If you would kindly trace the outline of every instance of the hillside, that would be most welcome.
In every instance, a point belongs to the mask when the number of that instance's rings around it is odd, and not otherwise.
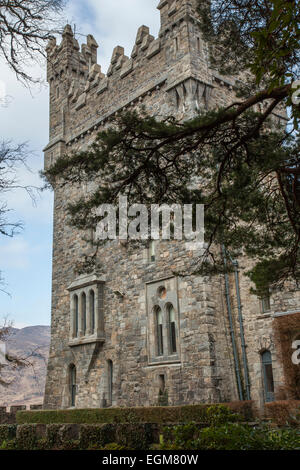
[[[46,371],[46,367],[48,359],[50,340],[50,326],[33,326],[20,329],[12,328],[6,343],[7,345],[7,352],[12,355],[22,358],[28,358],[31,364],[30,367],[13,370],[12,366],[6,366],[1,373],[5,380],[11,382],[8,388],[0,385],[0,406],[6,406],[22,404],[42,404],[44,391]]]

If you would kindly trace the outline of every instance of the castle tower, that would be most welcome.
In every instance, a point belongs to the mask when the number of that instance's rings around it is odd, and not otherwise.
[[[86,190],[82,185],[55,187],[54,215],[51,343],[45,394],[45,408],[156,405],[160,395],[168,391],[169,403],[174,405],[204,402],[219,402],[239,399],[236,372],[238,365],[234,363],[231,339],[232,327],[238,332],[238,321],[230,327],[226,310],[224,277],[204,278],[197,276],[173,276],[174,266],[183,266],[191,261],[193,255],[186,250],[183,242],[159,242],[133,252],[116,241],[108,244],[101,249],[98,255],[102,265],[102,273],[88,273],[78,276],[75,265],[93,250],[81,233],[69,225],[66,214],[68,204]],[[48,48],[48,69],[47,76],[50,87],[50,141],[45,150],[45,168],[51,165],[59,156],[86,149],[93,142],[99,131],[107,126],[111,116],[120,110],[136,109],[142,105],[153,115],[160,117],[172,115],[179,119],[186,119],[203,110],[230,103],[233,99],[234,78],[221,76],[210,68],[207,47],[200,30],[195,0],[160,0],[158,7],[161,18],[161,27],[158,39],[152,36],[147,25],[139,27],[131,55],[126,57],[122,45],[114,48],[107,75],[103,74],[97,60],[97,43],[91,35],[80,49],[69,24],[65,28],[61,44],[57,45],[55,40],[50,41]],[[253,334],[255,310],[259,300],[249,297],[249,286],[242,285],[242,301],[252,316],[245,326],[251,350],[253,379],[255,383],[254,398],[260,401],[260,389],[257,368],[260,357],[255,348],[259,341]],[[270,328],[267,324],[259,331],[266,337]],[[275,380],[280,381],[280,367],[274,371]]]

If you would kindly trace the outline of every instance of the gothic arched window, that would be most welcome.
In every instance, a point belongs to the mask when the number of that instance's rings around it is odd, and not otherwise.
[[[270,351],[266,349],[261,355],[262,361],[263,377],[265,401],[270,402],[274,401],[274,382],[273,375],[272,356]]]
[[[157,308],[156,313],[156,319],[157,339],[157,352],[158,356],[163,356],[164,352],[163,335],[163,319],[162,310],[159,308]]]
[[[84,293],[82,293],[81,298],[81,312],[82,330],[83,336],[85,336],[87,327],[86,307],[86,294]]]
[[[176,314],[173,305],[168,306],[168,315],[169,335],[170,354],[175,354],[177,351],[176,330]]]
[[[76,295],[74,295],[73,300],[73,335],[74,337],[78,337],[79,323],[79,311],[78,296]]]
[[[95,294],[93,290],[91,290],[89,294],[89,305],[90,321],[90,325],[91,333],[93,334],[95,330]]]

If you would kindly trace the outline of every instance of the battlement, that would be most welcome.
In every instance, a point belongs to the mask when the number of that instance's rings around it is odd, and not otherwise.
[[[192,15],[197,18],[197,0],[160,0],[159,5],[156,7],[160,10],[161,22],[161,27],[160,34],[164,34],[167,29],[171,28],[175,21],[177,21],[180,17],[188,15]]]
[[[158,7],[161,18],[161,25],[159,38],[155,39],[150,33],[148,27],[143,25],[138,30],[135,43],[130,58],[125,55],[123,47],[119,46],[115,47],[111,59],[111,63],[106,76],[112,75],[114,71],[120,70],[121,79],[133,69],[133,60],[137,60],[146,53],[147,58],[151,59],[154,55],[160,51],[160,39],[183,21],[193,17],[196,22],[197,16],[197,0],[160,0]],[[101,66],[97,64],[97,54],[98,44],[92,35],[87,35],[87,43],[80,46],[74,34],[70,25],[66,25],[62,37],[62,42],[58,46],[55,38],[50,40],[46,49],[48,58],[48,70],[47,77],[49,82],[62,76],[66,71],[69,77],[74,77],[83,76],[91,81],[96,78],[106,78],[101,72]]]
[[[213,78],[208,66],[208,56],[205,44],[202,38],[196,11],[197,0],[161,0],[158,5],[161,18],[161,26],[158,38],[151,35],[149,27],[143,25],[138,29],[135,42],[130,56],[125,55],[124,47],[118,45],[113,51],[109,67],[105,75],[102,71],[101,65],[97,63],[97,54],[98,44],[92,35],[87,36],[87,42],[80,47],[70,25],[65,26],[60,45],[55,39],[51,39],[47,47],[48,64],[47,71],[47,78],[50,85],[50,142],[46,149],[46,166],[52,163],[57,156],[65,152],[67,147],[73,146],[74,151],[90,143],[99,127],[104,126],[109,117],[120,110],[143,104],[151,112],[158,116],[175,115],[180,118],[190,116],[202,107],[207,107],[211,94]]]
[[[15,424],[16,422],[16,415],[18,411],[32,410],[39,410],[43,409],[43,405],[41,404],[37,404],[35,405],[13,405],[8,407],[4,406],[0,406],[0,424]]]
[[[215,106],[227,106],[233,97],[236,78],[222,76],[210,68],[208,46],[202,35],[197,9],[197,0],[160,0],[158,7],[161,18],[161,26],[158,38],[151,35],[149,28],[143,24],[138,30],[130,57],[125,54],[124,48],[119,45],[114,48],[109,67],[105,75],[102,71],[101,65],[97,63],[97,54],[98,44],[92,35],[88,35],[86,43],[80,46],[74,35],[70,25],[65,26],[60,45],[53,38],[47,46],[48,62],[47,76],[50,87],[50,141],[45,150],[45,164],[46,168],[54,162],[56,158],[68,151],[82,150],[92,143],[98,131],[103,128],[112,116],[119,111],[136,108],[143,105],[149,113],[158,117],[174,116],[178,119],[189,119],[202,110],[206,110]]]

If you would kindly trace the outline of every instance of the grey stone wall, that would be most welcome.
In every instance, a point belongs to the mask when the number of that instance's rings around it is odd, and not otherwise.
[[[82,336],[70,345],[70,335],[73,320],[70,305],[70,285],[76,281],[75,264],[85,254],[90,254],[92,249],[89,243],[83,240],[83,234],[68,225],[67,204],[86,189],[82,187],[57,187],[55,189],[53,247],[52,313],[52,335],[45,395],[45,408],[67,408],[71,406],[70,365],[76,365],[76,407],[99,407],[109,403],[110,389],[110,366],[108,361],[112,361],[112,406],[144,406],[157,404],[162,375],[169,395],[169,404],[186,404],[204,402],[222,402],[238,399],[235,368],[226,304],[223,277],[204,278],[193,276],[174,276],[173,271],[185,268],[193,260],[193,252],[188,252],[183,244],[178,242],[158,242],[156,260],[150,263],[147,249],[111,242],[101,249],[98,255],[103,269],[103,313],[104,333],[94,338]],[[157,40],[151,36],[147,27],[143,26],[138,30],[136,42],[130,58],[126,57],[121,47],[115,48],[107,75],[103,75],[97,61],[97,43],[91,35],[80,50],[70,27],[66,27],[61,45],[52,40],[48,47],[48,79],[50,86],[50,141],[45,150],[45,168],[51,165],[57,157],[65,153],[85,149],[109,122],[109,117],[121,109],[143,106],[152,114],[161,117],[173,115],[180,119],[191,117],[199,110],[230,103],[234,95],[235,78],[221,76],[209,67],[207,46],[201,35],[194,0],[171,1],[161,0],[159,7],[161,14],[161,30]],[[273,352],[275,386],[282,382],[282,369],[276,358],[276,346],[272,341],[272,315],[280,304],[280,310],[299,309],[299,292],[280,293],[273,296],[272,313],[261,315],[258,299],[249,294],[249,282],[241,271],[240,278],[248,361],[252,397],[259,406],[264,401],[260,352],[269,347]],[[153,308],[160,302],[157,293],[160,287],[166,287],[167,297],[176,310],[178,350],[176,356],[168,354],[158,358],[155,353],[155,321]],[[234,325],[242,375],[241,352],[234,282],[231,278],[231,300],[233,307]],[[164,324],[165,343],[168,325]],[[286,116],[278,111],[281,120]]]

